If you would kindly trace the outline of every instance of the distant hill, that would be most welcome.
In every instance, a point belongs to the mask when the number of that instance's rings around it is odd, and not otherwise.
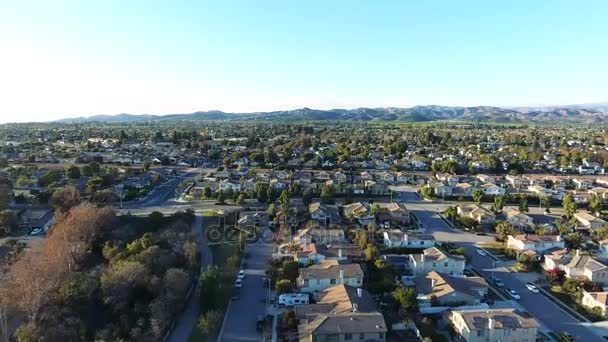
[[[248,121],[252,120],[271,121],[340,121],[363,122],[371,121],[386,122],[470,121],[475,122],[504,123],[591,123],[608,123],[608,103],[596,103],[598,104],[551,107],[527,107],[505,108],[486,106],[464,107],[439,106],[433,105],[404,108],[367,108],[322,110],[306,108],[284,111],[241,113],[228,113],[220,111],[211,111],[182,114],[152,115],[147,114],[137,115],[129,114],[107,115],[62,119],[57,121],[66,123],[75,122],[96,122],[121,123],[147,121],[198,120],[233,120]]]

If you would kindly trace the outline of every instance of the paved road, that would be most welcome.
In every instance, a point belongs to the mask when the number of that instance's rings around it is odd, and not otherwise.
[[[197,280],[194,291],[190,297],[183,312],[176,322],[174,329],[167,340],[167,342],[183,342],[188,340],[200,314],[200,293],[199,284]],[[201,215],[196,215],[191,229],[196,233],[199,244],[201,246],[200,261],[202,266],[205,267],[212,264],[212,254],[206,240],[205,235],[202,230],[203,218]]]
[[[516,305],[520,306],[540,320],[546,327],[557,332],[568,331],[578,341],[597,341],[601,339],[590,329],[561,309],[546,297],[540,294],[533,294],[525,288],[525,281],[518,278],[515,274],[499,268],[494,275],[501,278],[507,287],[513,289],[519,293],[521,298]],[[416,215],[428,232],[433,234],[438,241],[448,241],[456,243],[465,248],[470,259],[472,267],[490,279],[493,267],[493,260],[488,256],[481,256],[475,252],[475,244],[492,237],[481,236],[454,230],[442,219],[436,215],[438,211],[442,210],[440,206],[420,200],[416,194],[411,192],[404,192],[399,194],[399,200],[404,201],[407,208],[411,210]]]
[[[266,242],[260,241],[266,239],[262,239],[257,242],[248,245],[247,250],[247,267],[244,267],[246,275],[243,284],[238,293],[239,299],[231,301],[227,309],[225,319],[218,340],[223,342],[250,341],[260,341],[262,337],[261,333],[256,331],[256,320],[259,315],[265,315],[265,302],[269,289],[264,287],[265,280],[263,279],[267,265],[267,260],[271,257],[273,249],[272,242]],[[265,234],[271,233],[266,229]]]

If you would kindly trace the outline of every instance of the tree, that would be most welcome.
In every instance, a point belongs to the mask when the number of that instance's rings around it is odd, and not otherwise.
[[[522,212],[528,212],[529,210],[528,206],[528,202],[526,198],[524,197],[523,196],[520,200],[519,205],[519,210]]]
[[[259,202],[262,203],[266,203],[268,200],[268,189],[269,187],[267,183],[266,183],[259,182],[255,184],[255,188],[256,196]]]
[[[543,196],[539,198],[540,206],[546,210],[548,213],[550,210],[550,206],[551,202],[550,198],[546,196]]]
[[[54,191],[50,199],[50,204],[57,210],[63,213],[67,212],[73,207],[80,204],[81,200],[79,191],[73,186],[69,186],[67,187],[58,189]]]
[[[576,205],[573,198],[572,194],[569,193],[565,195],[563,199],[562,204],[566,217],[570,219],[576,213],[577,209]]]
[[[475,191],[474,189],[472,196],[474,200],[477,204],[481,204],[481,201],[482,203],[484,197],[484,193],[482,190],[478,189],[476,189]]]
[[[333,195],[333,187],[330,185],[323,185],[320,196],[322,201],[325,203],[330,203],[332,199]]]
[[[67,165],[65,168],[65,176],[69,179],[76,179],[80,178],[80,169],[78,166],[74,165]]]
[[[450,206],[444,211],[444,215],[451,221],[454,222],[454,221],[457,217],[457,208],[454,206]]]
[[[6,209],[12,200],[12,194],[13,196],[12,187],[9,181],[5,179],[0,178],[0,210]]]
[[[219,190],[217,196],[217,202],[223,204],[225,203],[225,196],[223,191],[221,190]]]
[[[420,195],[425,199],[432,199],[434,195],[434,190],[432,187],[428,186],[425,186],[420,189]]]
[[[149,161],[145,161],[143,164],[143,170],[144,172],[148,172],[151,166],[151,163]]]
[[[5,233],[8,234],[17,226],[17,218],[15,213],[11,210],[6,209],[1,211],[0,212],[0,230],[4,230]]]
[[[378,257],[379,253],[377,247],[371,244],[368,244],[365,250],[365,252],[366,260],[371,261],[376,260]]]
[[[307,189],[303,192],[302,197],[302,201],[305,206],[307,206],[311,203],[314,196],[313,192],[309,189]]]
[[[500,221],[495,227],[495,231],[497,235],[498,240],[502,241],[506,241],[509,235],[512,235],[516,233],[516,229],[509,223],[505,221]]]
[[[16,185],[19,187],[24,187],[28,185],[29,183],[29,179],[28,177],[24,175],[20,175],[18,179],[17,180]]]
[[[293,288],[293,285],[291,281],[287,279],[281,279],[276,282],[275,287],[275,291],[277,295],[278,295],[291,292]]]
[[[565,238],[565,243],[567,248],[572,249],[579,249],[583,243],[584,239],[581,233],[580,232],[576,232],[569,235]]]
[[[596,194],[592,194],[589,199],[588,208],[589,212],[594,215],[600,213],[602,208],[602,201],[600,197]]]
[[[405,288],[401,287],[393,291],[392,295],[398,304],[401,309],[411,314],[417,313],[419,309],[417,295],[417,291],[413,288]]]
[[[203,188],[202,197],[204,199],[210,199],[212,196],[212,191],[210,187],[205,187]]]
[[[237,197],[236,200],[236,204],[239,206],[243,206],[245,203],[245,199],[246,197],[244,193],[240,193]]]
[[[378,215],[380,211],[380,207],[378,203],[376,203],[372,206],[371,211],[371,213],[375,216],[377,216]]]
[[[494,198],[494,202],[493,206],[494,210],[498,212],[502,211],[503,208],[505,203],[505,196],[495,196]]]
[[[197,325],[200,330],[203,334],[208,335],[212,334],[221,322],[222,317],[219,311],[213,310],[209,310],[200,316]]]
[[[577,292],[579,288],[579,282],[576,280],[572,278],[567,278],[564,282],[562,286],[565,291],[572,294]]]
[[[286,190],[283,190],[279,198],[279,201],[283,210],[285,210],[288,205],[289,205],[290,199],[290,195],[288,189],[284,189]]]

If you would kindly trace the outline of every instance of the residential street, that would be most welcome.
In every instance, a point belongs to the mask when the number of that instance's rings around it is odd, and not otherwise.
[[[472,267],[479,271],[487,278],[491,278],[491,273],[493,260],[488,256],[482,256],[476,253],[474,244],[488,240],[494,241],[492,237],[486,236],[480,236],[460,231],[454,230],[441,218],[436,213],[443,211],[443,205],[422,201],[418,197],[414,192],[403,192],[398,194],[400,200],[405,202],[406,207],[414,213],[428,232],[433,234],[438,241],[452,242],[460,245],[465,248],[470,259]],[[586,327],[579,321],[562,310],[549,299],[541,294],[534,294],[525,289],[525,282],[518,278],[514,273],[510,273],[503,269],[499,268],[503,272],[495,271],[495,276],[500,278],[505,283],[505,287],[513,289],[520,294],[521,300],[514,302],[538,318],[545,326],[557,332],[568,332],[578,341],[596,341],[600,339],[592,330]]]
[[[242,341],[260,341],[262,334],[256,331],[256,323],[257,317],[265,315],[265,310],[266,300],[269,289],[264,286],[264,277],[268,258],[272,256],[273,247],[272,243],[266,239],[260,239],[255,243],[249,244],[247,248],[247,256],[245,260],[247,267],[243,267],[246,275],[243,281],[242,289],[235,289],[235,296],[240,297],[229,303],[221,331],[218,340],[223,342]],[[264,234],[270,234],[270,230],[266,229]]]

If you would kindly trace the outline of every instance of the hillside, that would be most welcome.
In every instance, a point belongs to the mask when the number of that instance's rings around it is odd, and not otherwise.
[[[465,107],[438,106],[432,105],[407,108],[368,108],[323,110],[304,108],[286,111],[243,113],[229,113],[218,111],[211,111],[182,114],[152,115],[147,114],[139,115],[126,114],[110,115],[98,115],[89,117],[69,118],[60,120],[57,122],[107,122],[111,123],[148,121],[193,120],[237,120],[246,121],[250,120],[303,121],[339,121],[362,122],[372,121],[391,122],[465,121],[503,123],[526,123],[530,122],[541,123],[603,123],[608,122],[608,106],[605,104],[562,106],[564,107],[543,107],[533,108],[529,107],[505,108],[487,106]]]

